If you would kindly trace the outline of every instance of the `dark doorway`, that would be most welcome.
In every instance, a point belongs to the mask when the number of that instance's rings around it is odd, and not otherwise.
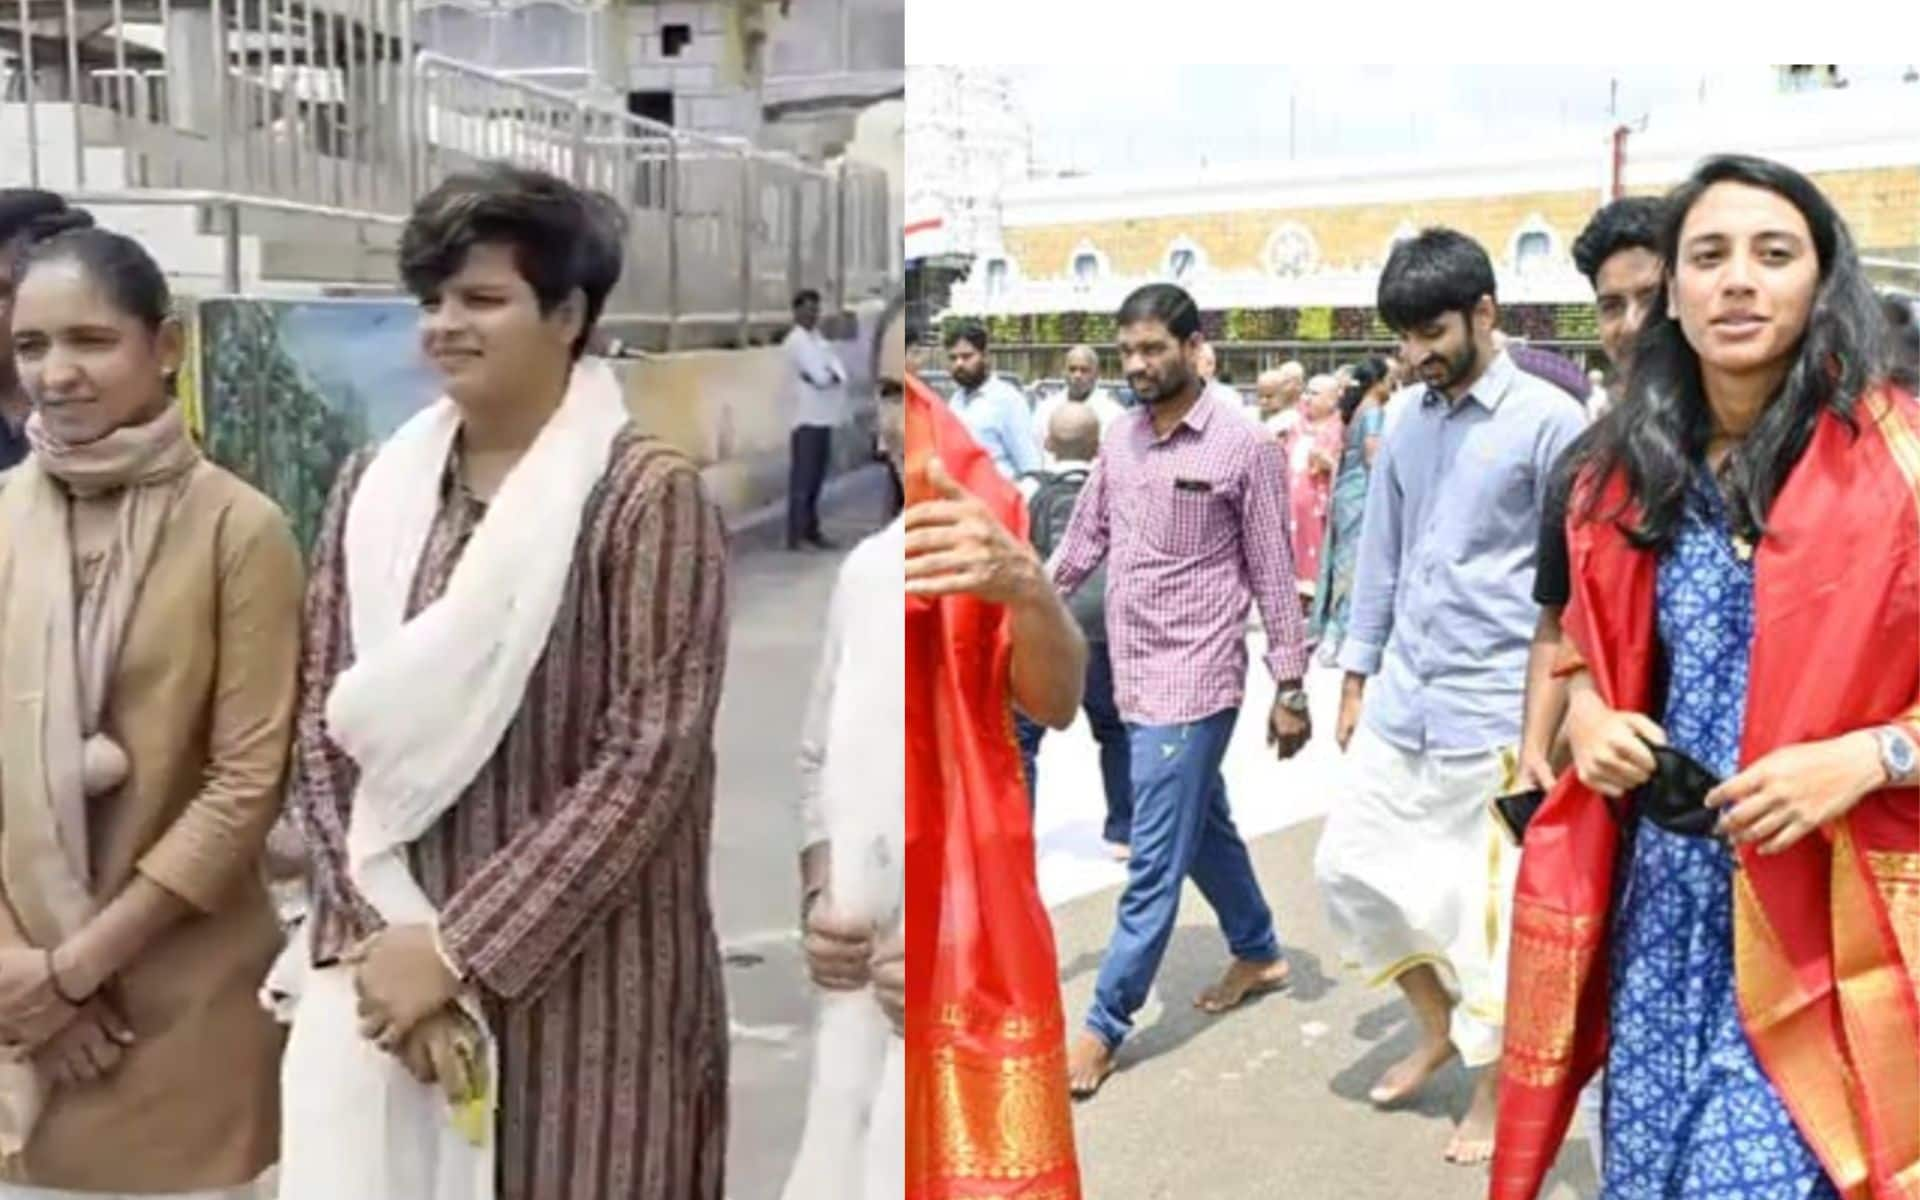
[[[665,125],[672,125],[674,121],[674,99],[672,91],[636,91],[628,93],[627,107],[630,114]]]

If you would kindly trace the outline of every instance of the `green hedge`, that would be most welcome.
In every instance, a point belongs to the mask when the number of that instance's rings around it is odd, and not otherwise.
[[[1210,340],[1225,342],[1265,342],[1394,341],[1395,336],[1373,307],[1308,307],[1205,310],[1202,314],[1202,331]],[[1058,313],[993,315],[985,320],[991,341],[1000,345],[1064,345],[1085,342],[1098,346],[1111,344],[1115,336],[1112,313],[1082,311]],[[1552,305],[1518,304],[1501,307],[1501,326],[1513,335],[1541,341],[1597,341],[1596,314],[1591,304]],[[968,318],[963,314],[950,314],[944,320],[942,332]]]

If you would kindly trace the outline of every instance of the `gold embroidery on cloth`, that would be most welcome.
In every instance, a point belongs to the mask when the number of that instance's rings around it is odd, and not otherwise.
[[[1578,1006],[1586,979],[1585,973],[1604,929],[1604,917],[1590,915],[1574,916],[1522,901],[1514,910],[1510,950],[1511,994],[1518,1001],[1507,1006],[1503,1070],[1529,1086],[1550,1086],[1563,1080],[1570,1070]]]
[[[1920,853],[1866,852],[1863,856],[1884,900],[1892,927],[1903,958],[1908,976],[1913,982],[1916,992],[1920,994]]]
[[[1829,1032],[1817,1023],[1795,1017],[1810,1004],[1777,933],[1768,920],[1748,871],[1736,871],[1733,881],[1735,984],[1742,1024],[1766,1073],[1781,1095],[1793,1097],[1796,1124],[1845,1200],[1865,1200],[1866,1160],[1861,1131],[1855,1126],[1846,1067],[1832,1056]]]
[[[1014,1015],[1000,1018],[997,1029],[989,1029],[995,1019],[986,1008],[976,1008],[963,1002],[944,1004],[931,1021],[936,1027],[951,1030],[979,1031],[1004,1041],[1015,1042],[1029,1042],[1050,1038],[1058,1042],[1064,1035],[1064,1021]]]
[[[936,1047],[928,1057],[936,1104],[934,1136],[929,1171],[937,1179],[1027,1180],[1069,1167],[1074,1159],[1064,1044],[1038,1055],[997,1058],[963,1053],[953,1047]]]

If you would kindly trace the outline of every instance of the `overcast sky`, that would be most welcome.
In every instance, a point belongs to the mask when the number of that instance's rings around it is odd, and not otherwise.
[[[1526,141],[1606,123],[1611,102],[1628,121],[1654,109],[1698,103],[1703,90],[1709,102],[1772,92],[1777,84],[1773,68],[1587,67],[1301,67],[1179,66],[1158,74],[1133,67],[1007,68],[1033,128],[1037,167],[1089,171],[1168,168],[1286,158],[1291,152],[1302,158],[1381,155]],[[1901,66],[1842,66],[1842,74],[1861,88],[1896,84],[1908,69]],[[1899,91],[1920,99],[1920,89],[1909,86]],[[1617,102],[1609,85],[1618,80]]]

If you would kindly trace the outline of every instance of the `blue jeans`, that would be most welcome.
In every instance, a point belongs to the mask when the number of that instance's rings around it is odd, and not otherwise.
[[[1220,768],[1238,713],[1231,709],[1192,723],[1170,726],[1129,726],[1134,807],[1128,881],[1119,901],[1115,930],[1100,971],[1086,1026],[1110,1048],[1117,1047],[1131,1029],[1133,1015],[1144,1003],[1176,923],[1183,880],[1189,875],[1213,908],[1234,958],[1268,963],[1281,957],[1272,916],[1258,885],[1246,847],[1232,821]]]
[[[1098,747],[1107,811],[1103,829],[1104,841],[1123,846],[1129,842],[1132,813],[1129,736],[1115,704],[1111,658],[1106,641],[1090,642],[1082,707]],[[1037,802],[1037,753],[1047,728],[1016,713],[1017,730],[1029,789],[1030,807]]]

